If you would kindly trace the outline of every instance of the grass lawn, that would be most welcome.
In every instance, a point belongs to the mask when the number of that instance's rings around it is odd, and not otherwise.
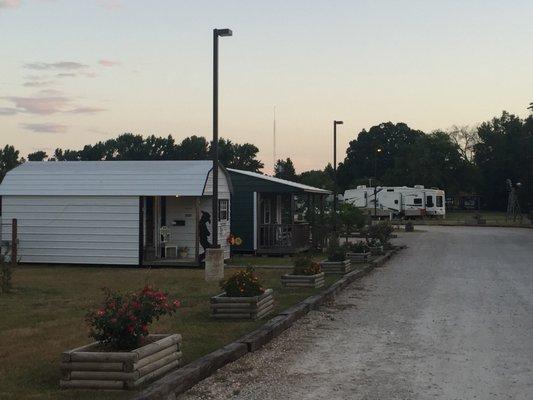
[[[147,283],[151,283],[181,300],[182,307],[176,316],[164,318],[152,326],[151,333],[179,333],[183,335],[183,351],[185,364],[230,342],[261,325],[266,321],[247,322],[239,321],[217,321],[209,318],[209,297],[220,292],[217,283],[208,284],[203,281],[203,270],[181,269],[155,269],[60,266],[19,266],[14,273],[14,292],[0,297],[0,399],[95,399],[95,391],[59,390],[59,359],[62,351],[89,343],[84,317],[88,309],[96,307],[104,296],[100,288],[106,287],[123,291],[137,290]],[[317,292],[322,289],[286,289],[281,287],[280,276],[286,270],[256,270],[266,286],[274,289],[277,312]],[[98,392],[98,399],[124,399],[132,396],[132,392]],[[338,277],[327,277],[326,285],[332,284]],[[234,268],[225,272],[231,274]]]
[[[477,212],[469,211],[452,211],[446,213],[446,219],[425,219],[423,224],[431,225],[464,224],[466,219],[469,219],[478,214],[485,219],[487,224],[503,225],[514,226],[529,225],[531,224],[525,213],[521,223],[520,220],[514,221],[507,221],[505,212],[487,211],[481,211]]]
[[[241,266],[245,267],[249,265],[256,266],[285,266],[291,268],[293,264],[294,257],[288,256],[262,256],[240,255],[233,255],[232,258],[226,261],[226,264],[233,266]],[[321,261],[326,257],[323,253],[315,252],[310,252],[305,254],[310,256],[317,261]]]

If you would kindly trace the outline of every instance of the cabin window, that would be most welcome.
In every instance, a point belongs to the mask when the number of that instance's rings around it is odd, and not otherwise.
[[[394,204],[398,204],[398,200],[394,200]]]
[[[229,218],[229,201],[226,199],[220,199],[219,202],[219,221],[227,221]]]
[[[422,199],[420,198],[415,198],[414,201],[414,205],[422,205]]]
[[[433,198],[433,196],[429,195],[431,196],[427,196],[426,201],[427,199],[427,206],[430,207],[434,207]]]
[[[436,196],[436,203],[437,207],[443,207],[443,196]]]

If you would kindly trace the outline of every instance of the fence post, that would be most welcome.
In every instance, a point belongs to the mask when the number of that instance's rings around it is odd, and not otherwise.
[[[15,217],[12,221],[11,244],[11,263],[13,267],[15,267],[17,263],[18,254],[17,253],[18,248],[17,250],[18,245],[17,240],[17,220]]]

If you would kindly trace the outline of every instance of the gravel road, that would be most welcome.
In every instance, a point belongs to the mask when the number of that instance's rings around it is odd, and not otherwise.
[[[225,367],[179,398],[183,400],[202,399],[351,399],[502,399],[533,400],[533,230],[504,228],[444,227],[419,227],[424,232],[402,233],[396,242],[410,246],[383,267],[349,287],[331,304],[305,317],[264,348]]]

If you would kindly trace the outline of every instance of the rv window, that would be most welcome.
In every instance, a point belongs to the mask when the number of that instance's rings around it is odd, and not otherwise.
[[[387,192],[394,192],[394,189],[387,189]]]
[[[219,221],[225,221],[229,219],[229,201],[226,199],[220,199],[219,202]]]
[[[437,207],[443,207],[443,196],[436,196],[436,203]]]
[[[427,201],[427,204],[425,204],[429,207],[433,207],[434,206],[433,201],[433,196],[428,196],[426,197]]]
[[[398,204],[398,200],[394,200],[394,204]]]
[[[415,198],[414,201],[414,205],[422,205],[422,199],[420,198]]]

